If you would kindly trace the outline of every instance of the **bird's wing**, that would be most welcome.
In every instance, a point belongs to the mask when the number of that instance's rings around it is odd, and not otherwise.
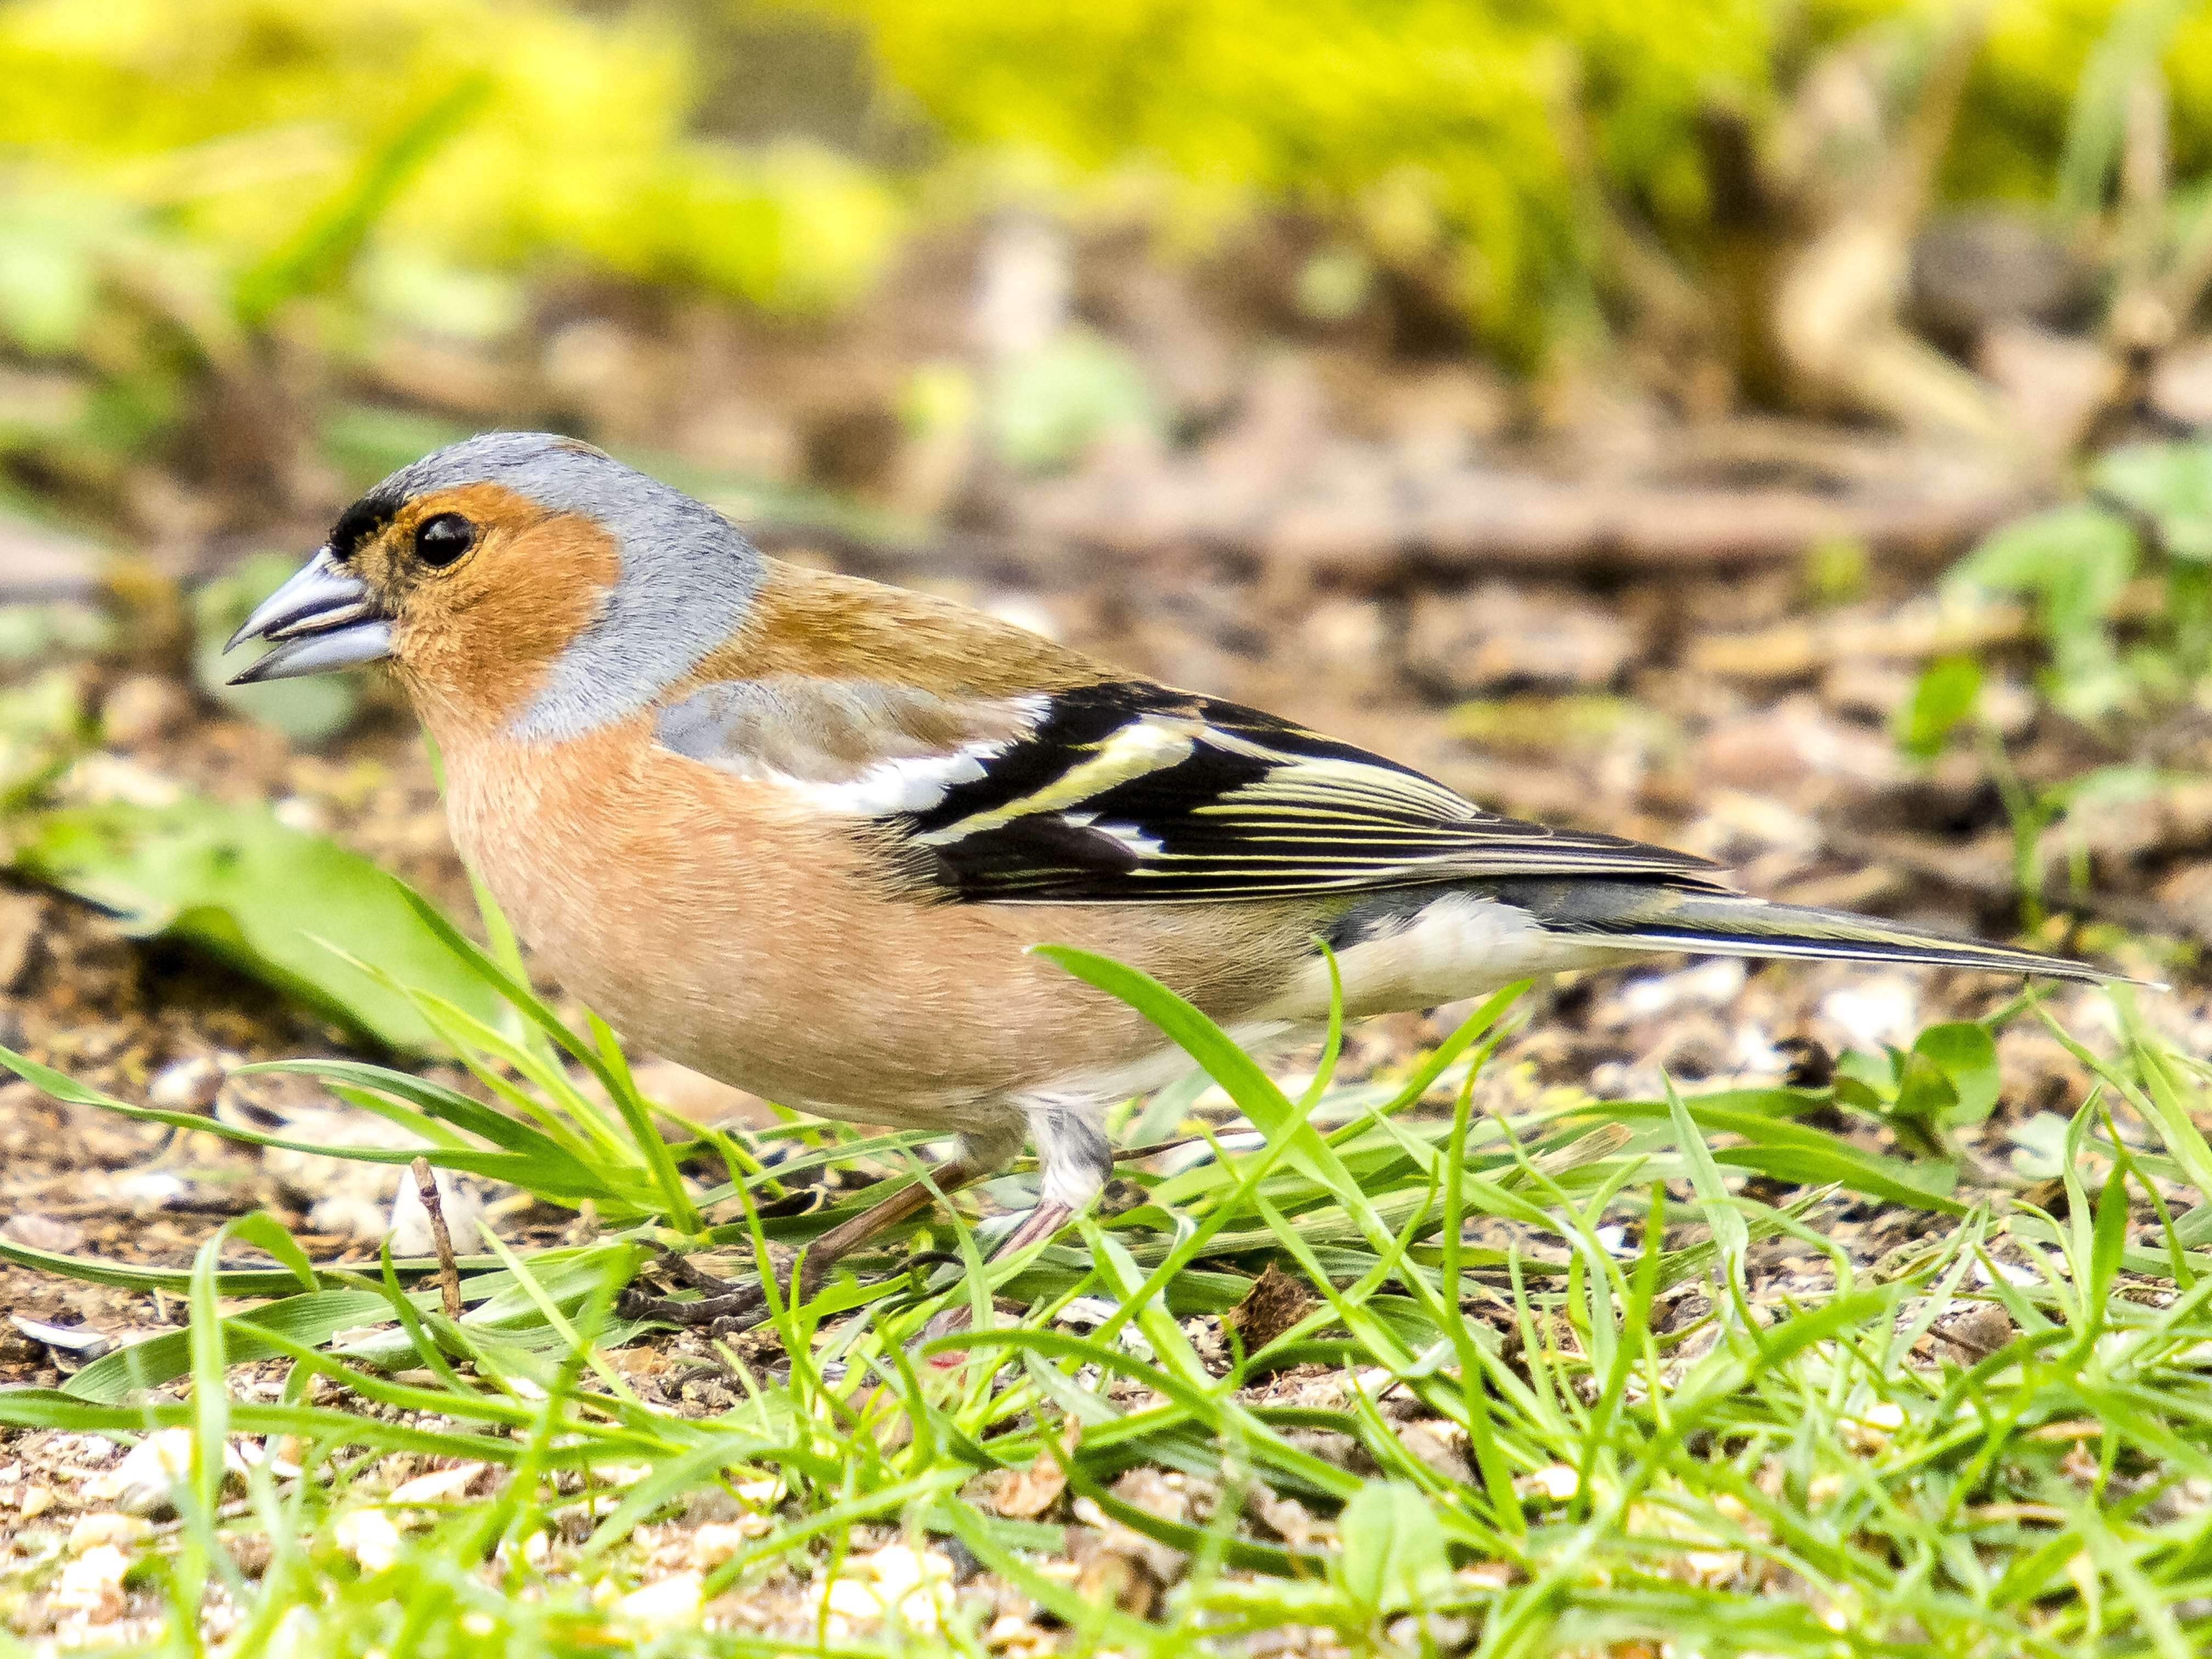
[[[1358,748],[1252,709],[1139,681],[1109,681],[1017,697],[965,698],[876,683],[787,678],[721,683],[696,693],[661,715],[662,744],[738,775],[778,781],[891,838],[925,890],[964,900],[1075,902],[1255,899],[1402,886],[1467,878],[1542,876],[1663,877],[1705,886],[1711,864],[1691,855],[1597,834],[1564,830],[1485,812],[1432,779]]]

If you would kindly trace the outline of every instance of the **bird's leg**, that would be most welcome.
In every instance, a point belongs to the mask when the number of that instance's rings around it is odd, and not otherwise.
[[[805,1246],[794,1285],[792,1253],[773,1249],[772,1265],[787,1301],[811,1299],[840,1260],[926,1209],[939,1191],[946,1194],[1001,1170],[1019,1146],[1018,1134],[963,1135],[957,1155],[931,1170],[928,1182],[918,1179],[864,1212],[831,1229]],[[705,1294],[690,1302],[650,1297],[634,1290],[625,1291],[618,1310],[623,1317],[720,1328],[716,1334],[726,1334],[757,1322],[768,1311],[766,1290],[757,1282],[735,1285],[672,1254],[664,1259],[672,1274]]]
[[[1092,1102],[1052,1099],[1028,1108],[1027,1116],[1040,1167],[1039,1202],[1021,1222],[993,1246],[988,1259],[995,1260],[1051,1238],[1093,1202],[1113,1172],[1114,1154],[1097,1121]],[[954,1304],[933,1316],[921,1334],[922,1341],[966,1328],[972,1312],[966,1304]],[[939,1364],[957,1364],[962,1355],[938,1356]]]

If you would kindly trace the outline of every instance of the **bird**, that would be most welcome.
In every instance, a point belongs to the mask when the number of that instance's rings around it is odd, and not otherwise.
[[[809,1244],[794,1288],[811,1297],[840,1260],[1035,1147],[1039,1194],[994,1254],[1052,1238],[1095,1200],[1113,1170],[1108,1108],[1170,1081],[1191,1064],[1147,1019],[1036,950],[1069,945],[1133,966],[1188,1001],[1249,1049],[1297,1040],[1342,1018],[1432,1007],[1543,975],[1675,952],[1934,965],[2093,982],[2112,976],[2062,957],[1743,894],[1698,855],[1489,812],[1416,769],[1269,714],[1139,677],[952,600],[769,557],[711,507],[575,438],[503,430],[462,440],[395,471],[346,508],[305,566],[257,608],[229,643],[273,646],[232,683],[245,685],[380,662],[395,672],[443,757],[452,836],[540,963],[629,1041],[727,1084],[811,1115],[957,1136],[957,1151],[931,1172]],[[705,1297],[652,1304],[661,1317],[752,1314],[761,1293],[693,1272]]]

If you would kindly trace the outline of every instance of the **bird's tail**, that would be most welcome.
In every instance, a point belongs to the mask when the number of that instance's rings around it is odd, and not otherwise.
[[[1837,911],[1778,903],[1718,890],[1636,882],[1530,882],[1499,896],[1525,906],[1549,929],[1595,944],[1635,950],[1763,957],[1796,957],[1956,967],[2095,983],[2118,981],[2123,976],[2066,958]]]

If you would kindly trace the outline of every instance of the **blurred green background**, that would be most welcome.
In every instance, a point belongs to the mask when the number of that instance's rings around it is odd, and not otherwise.
[[[1668,312],[1701,293],[1718,306],[1698,344],[1729,371],[1723,403],[1789,398],[1739,292],[1771,281],[1793,239],[1893,187],[1920,106],[1942,102],[1929,200],[2008,204],[2104,293],[2130,234],[2201,244],[2212,147],[2212,7],[2167,0],[2002,0],[1976,7],[1899,0],[1127,0],[981,7],[950,0],[833,0],[789,9],[704,0],[19,0],[0,11],[0,456],[15,485],[146,526],[127,471],[151,456],[209,485],[267,486],[237,454],[305,426],[381,461],[419,434],[328,412],[390,339],[422,337],[490,361],[579,309],[707,303],[787,331],[823,331],[884,296],[918,246],[1013,203],[1076,225],[1131,227],[1158,258],[1240,258],[1279,276],[1293,325],[1318,328],[1384,307],[1396,348],[1475,354],[1525,377],[1645,331],[1668,347]],[[1019,460],[1062,459],[1092,409],[1142,414],[1146,391],[1110,354],[1075,350],[1038,369],[1064,405],[998,428]],[[2153,231],[2118,225],[2130,94],[2155,70],[2166,142]],[[963,405],[959,377],[908,361],[887,401],[909,423]],[[493,388],[446,398],[462,424],[564,411]]]

